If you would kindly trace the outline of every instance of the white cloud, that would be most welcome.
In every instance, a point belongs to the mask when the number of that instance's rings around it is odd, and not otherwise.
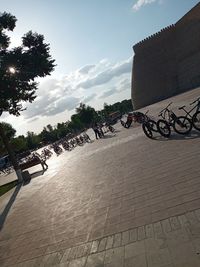
[[[89,78],[82,82],[80,82],[77,86],[77,88],[80,87],[87,89],[92,87],[101,85],[106,83],[113,79],[115,77],[117,77],[123,75],[123,74],[131,72],[132,62],[132,58],[129,58],[129,59],[123,62],[121,62],[109,68],[104,71],[99,73],[94,77],[87,77]]]
[[[114,86],[113,88],[112,88],[108,90],[103,92],[99,97],[101,99],[103,99],[112,95],[119,92],[118,91]]]
[[[90,72],[95,66],[96,65],[87,65],[85,66],[80,69],[79,70],[80,73],[82,74],[86,74]]]
[[[57,114],[61,113],[65,111],[70,111],[76,108],[78,105],[80,101],[80,98],[75,97],[71,96],[67,96],[62,98],[61,98],[56,102],[49,106],[48,109],[45,110],[43,114],[47,116],[53,116]]]
[[[90,95],[89,96],[84,98],[82,101],[83,103],[87,103],[94,99],[95,98],[97,94],[95,93],[94,93]]]
[[[158,1],[159,0],[137,0],[137,2],[133,5],[132,9],[135,11],[137,11],[142,7],[144,6]]]
[[[1,120],[10,123],[15,126],[17,125],[17,130],[20,134],[24,134],[28,131],[40,132],[44,125],[51,124],[55,124],[59,121],[63,121],[70,118],[75,111],[74,110],[79,104],[81,102],[88,103],[96,109],[103,109],[103,102],[115,102],[120,101],[126,98],[131,89],[130,88],[132,58],[116,63],[112,63],[107,59],[103,59],[92,65],[86,65],[61,77],[57,78],[46,77],[38,80],[39,84],[38,89],[36,92],[37,97],[33,103],[23,103],[23,106],[28,108],[17,118],[14,116],[8,115],[8,113],[3,113]]]
[[[121,92],[126,90],[130,90],[131,86],[131,79],[130,78],[126,78],[122,80],[121,80],[119,84],[118,91]]]
[[[33,103],[25,103],[24,106],[27,106],[27,110],[22,113],[23,117],[29,122],[39,119],[51,117],[66,112],[72,112],[78,105],[81,101],[85,103],[94,101],[96,103],[101,99],[108,97],[114,94],[119,93],[129,87],[130,90],[130,81],[127,80],[130,76],[132,64],[132,57],[127,60],[113,64],[111,64],[106,58],[97,63],[92,65],[86,65],[58,79],[54,79],[46,77],[39,84],[39,88],[36,93],[37,97]]]

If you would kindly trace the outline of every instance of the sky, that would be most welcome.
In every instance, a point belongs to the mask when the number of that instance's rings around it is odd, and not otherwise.
[[[44,35],[45,41],[50,44],[50,52],[57,65],[51,75],[38,80],[39,84],[37,92],[37,97],[33,103],[24,103],[25,109],[18,118],[4,113],[0,120],[11,124],[17,131],[17,135],[25,134],[29,131],[41,132],[44,126],[50,124],[54,127],[58,123],[70,120],[71,115],[75,113],[75,108],[82,102],[93,107],[98,110],[102,109],[104,103],[110,104],[131,98],[131,78],[132,62],[134,54],[132,49],[133,45],[161,29],[174,23],[200,1],[194,0],[8,0],[10,1],[0,0],[1,12],[9,12],[17,18],[16,28],[9,35],[11,39],[11,47],[21,45],[21,37],[30,30]]]

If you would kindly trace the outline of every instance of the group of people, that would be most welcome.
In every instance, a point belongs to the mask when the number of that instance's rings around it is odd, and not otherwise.
[[[108,123],[94,123],[93,127],[92,128],[95,134],[96,139],[102,138],[106,135],[104,134],[107,133],[109,131],[113,133],[116,130]]]
[[[95,134],[96,139],[103,138],[104,137],[103,124],[97,123],[95,123],[92,128],[93,128],[93,130]]]

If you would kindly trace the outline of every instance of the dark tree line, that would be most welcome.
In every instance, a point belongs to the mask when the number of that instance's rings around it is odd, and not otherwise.
[[[132,105],[131,100],[123,100],[122,102],[118,102],[111,105],[105,103],[103,109],[97,112],[93,107],[80,103],[79,107],[76,108],[76,113],[71,116],[71,120],[66,122],[58,123],[54,127],[50,124],[43,128],[43,130],[38,134],[31,132],[27,132],[26,136],[22,135],[15,137],[16,131],[10,124],[5,123],[1,123],[1,127],[2,126],[8,138],[11,142],[13,148],[16,153],[21,153],[28,150],[33,150],[47,144],[49,144],[67,136],[68,135],[78,134],[84,130],[90,128],[94,122],[105,122],[107,119],[109,114],[115,111],[119,111],[124,114],[132,110]],[[7,153],[2,141],[0,137],[0,155],[4,155]]]

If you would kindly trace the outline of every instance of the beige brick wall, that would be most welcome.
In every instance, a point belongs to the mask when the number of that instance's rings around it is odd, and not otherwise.
[[[134,46],[135,55],[133,60],[132,83],[132,97],[134,108],[139,108],[166,98],[176,94],[198,86],[200,85],[200,4],[198,4],[180,20],[176,24],[166,28],[140,42]]]

